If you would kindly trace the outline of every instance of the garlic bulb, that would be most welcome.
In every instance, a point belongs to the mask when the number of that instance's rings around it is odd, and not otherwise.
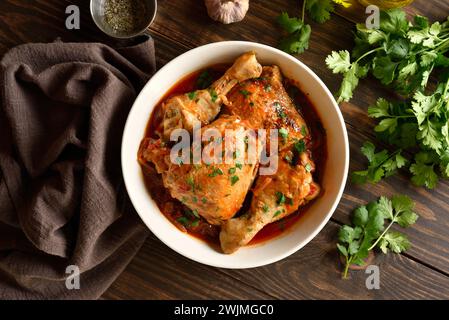
[[[248,10],[249,6],[249,0],[205,0],[205,4],[209,15],[212,19],[220,22],[226,24],[228,24],[240,21],[244,18]]]

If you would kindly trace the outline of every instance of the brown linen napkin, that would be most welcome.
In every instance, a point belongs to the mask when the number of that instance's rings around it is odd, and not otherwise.
[[[130,108],[138,92],[155,70],[154,45],[152,39],[145,38],[143,42],[131,47],[115,50],[103,44],[77,44],[73,43],[27,44],[12,49],[5,55],[0,65],[1,106],[0,113],[0,299],[85,299],[98,298],[110,285],[122,271],[142,245],[148,233],[130,204],[122,179],[120,159],[120,148],[123,128]],[[73,265],[80,269],[80,290],[66,288],[66,278],[74,272],[66,268]],[[77,281],[69,280],[72,285]]]

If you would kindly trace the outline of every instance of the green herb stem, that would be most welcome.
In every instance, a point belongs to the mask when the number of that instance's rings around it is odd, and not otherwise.
[[[305,8],[307,0],[303,0],[303,4],[302,8],[301,19],[303,23],[305,19]]]
[[[386,162],[398,154],[402,152],[402,149],[397,149],[397,150],[393,152],[390,156],[379,164],[378,167],[380,167]]]
[[[393,217],[393,218],[387,227],[378,238],[374,243],[368,250],[371,250],[376,247],[376,246],[380,240],[384,237],[387,232],[391,227],[394,223],[396,218],[399,213],[398,211]]]
[[[342,278],[345,279],[349,278],[348,277],[349,266],[351,265],[353,257],[351,255],[351,258],[345,257],[346,263],[343,274]]]
[[[365,53],[356,60],[355,63],[357,63],[364,58],[369,55],[375,52],[382,50],[384,50],[384,48],[380,47],[373,49]]]

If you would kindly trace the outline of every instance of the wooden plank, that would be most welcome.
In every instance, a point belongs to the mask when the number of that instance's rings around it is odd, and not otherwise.
[[[403,230],[398,230],[409,235],[410,240],[413,246],[407,253],[411,257],[417,260],[425,262],[431,265],[449,275],[449,253],[448,234],[447,230],[449,230],[448,207],[449,184],[446,182],[440,182],[434,190],[430,190],[413,186],[410,182],[408,173],[402,171],[400,175],[387,178],[376,184],[369,184],[357,186],[349,182],[346,187],[343,197],[333,217],[338,221],[346,223],[349,221],[350,214],[355,207],[377,199],[380,195],[391,196],[395,194],[405,194],[411,197],[416,203],[416,211],[421,215],[418,221],[413,227]],[[366,158],[359,152],[359,147],[366,139],[366,135],[357,131],[353,126],[348,126],[351,142],[350,149],[351,155],[350,168],[350,172],[358,170],[364,169]]]
[[[367,276],[364,271],[351,271],[349,280],[342,280],[340,272],[335,266],[339,264],[338,255],[335,249],[335,238],[339,227],[331,221],[311,243],[289,258],[272,265],[255,269],[235,271],[225,271],[229,274],[281,299],[422,299],[445,299],[449,298],[448,278],[401,255],[380,255],[375,257],[373,264],[379,266],[380,274],[380,290],[368,290],[365,283]]]
[[[111,299],[272,299],[273,297],[253,287],[231,277],[219,269],[199,264],[181,256],[167,247],[154,236],[150,236],[138,254],[105,294],[102,298]]]
[[[297,253],[277,263],[253,269],[237,270],[219,269],[202,265],[180,256],[157,240],[151,237],[129,266],[103,297],[118,299],[134,298],[143,299],[209,299],[220,298],[253,299],[271,297],[278,299],[449,299],[449,278],[433,270],[400,255],[377,256],[373,263],[379,266],[380,274],[380,290],[368,290],[365,284],[367,276],[364,271],[351,271],[349,280],[341,280],[338,257],[335,247],[335,238],[339,226],[331,221],[314,240]]]

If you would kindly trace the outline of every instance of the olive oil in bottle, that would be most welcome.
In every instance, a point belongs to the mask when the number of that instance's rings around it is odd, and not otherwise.
[[[408,5],[414,1],[412,0],[359,0],[360,3],[365,6],[374,5],[378,6],[381,9],[386,9],[399,8]]]

